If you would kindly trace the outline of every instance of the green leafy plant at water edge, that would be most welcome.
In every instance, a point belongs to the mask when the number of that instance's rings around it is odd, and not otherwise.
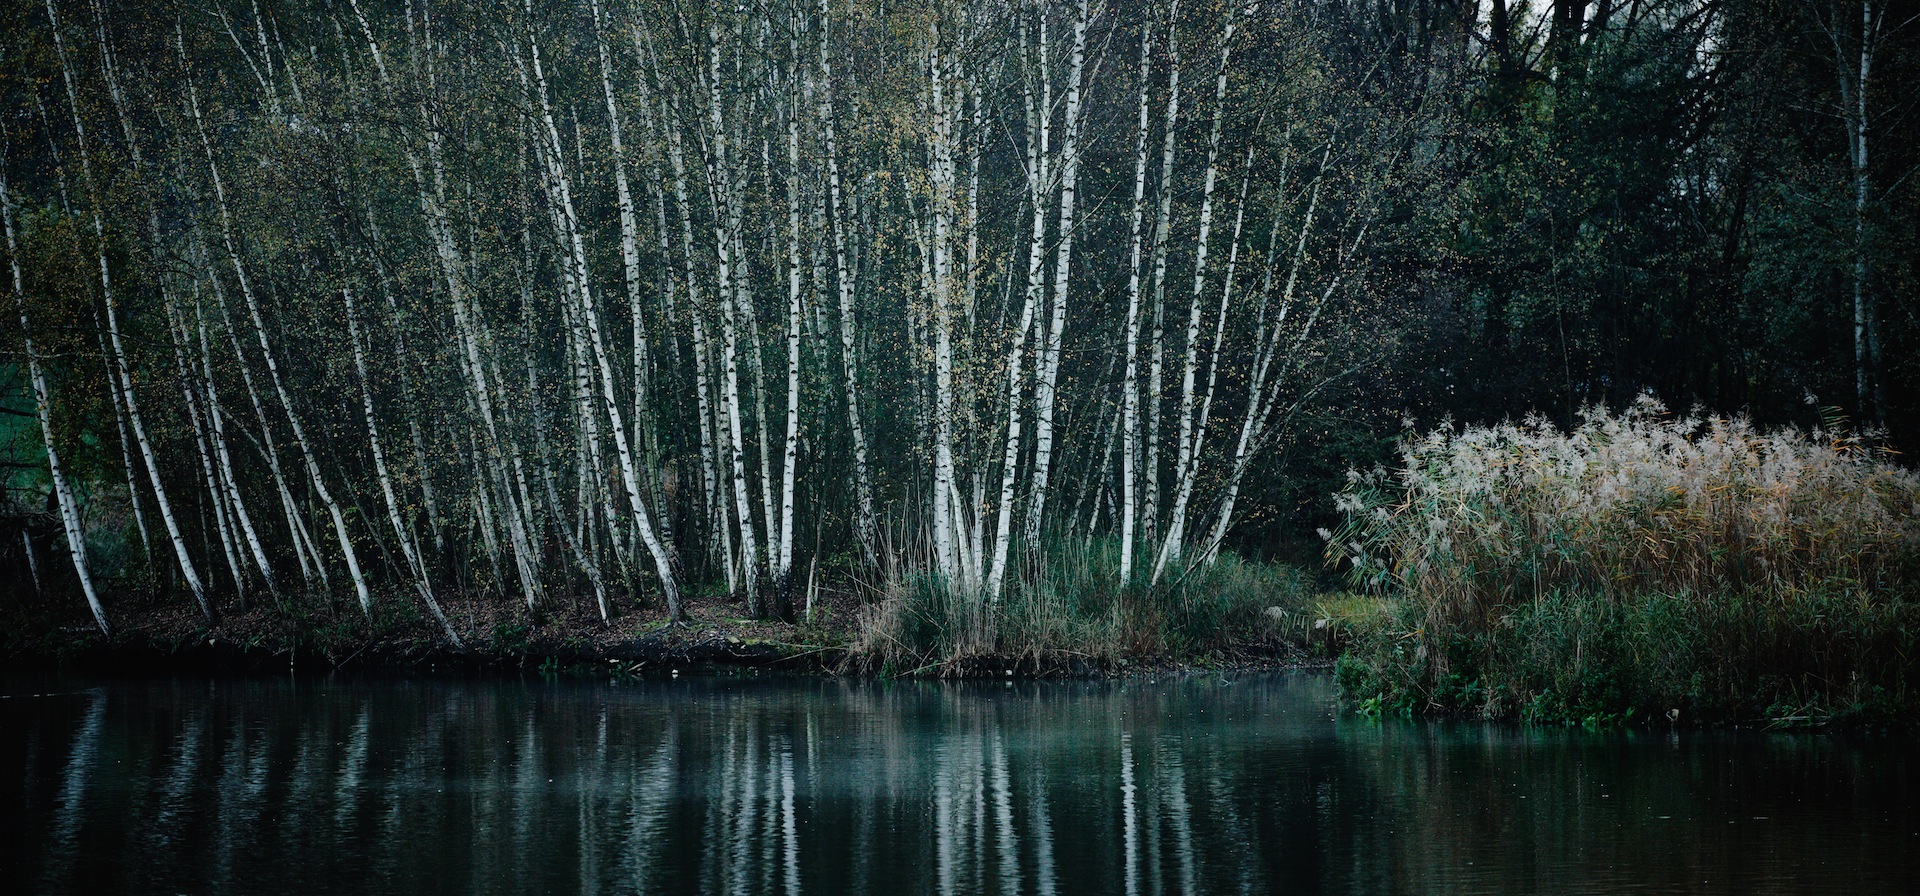
[[[509,655],[525,653],[530,644],[530,629],[524,622],[514,621],[501,621],[493,627],[490,637],[492,650],[497,653]]]
[[[1099,540],[1090,545],[1058,544],[1038,553],[1048,558],[1047,565],[1008,582],[1005,594],[996,601],[953,589],[931,576],[901,576],[888,583],[884,600],[867,611],[854,652],[875,662],[887,675],[936,672],[973,659],[1054,660],[1071,659],[1110,664],[1129,657],[1170,656],[1196,660],[1247,645],[1305,645],[1310,631],[1308,604],[1312,591],[1308,575],[1294,568],[1250,562],[1226,552],[1182,581],[1119,583],[1117,545]]]

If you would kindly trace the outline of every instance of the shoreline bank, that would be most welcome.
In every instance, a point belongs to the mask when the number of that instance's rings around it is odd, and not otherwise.
[[[579,605],[536,616],[518,611],[461,617],[461,647],[419,617],[365,619],[355,608],[300,616],[258,606],[211,623],[187,609],[147,610],[108,637],[77,619],[15,619],[0,647],[0,671],[56,670],[110,675],[320,673],[363,671],[429,675],[535,671],[549,674],[649,678],[759,671],[880,678],[1097,678],[1176,670],[1332,667],[1331,655],[1314,656],[1305,644],[1270,638],[1254,639],[1201,653],[1097,656],[1066,649],[972,654],[907,667],[859,648],[863,622],[858,601],[849,597],[821,607],[813,623],[757,620],[738,615],[741,605],[723,600],[691,602],[689,623],[669,627],[660,612],[635,611],[603,622]]]

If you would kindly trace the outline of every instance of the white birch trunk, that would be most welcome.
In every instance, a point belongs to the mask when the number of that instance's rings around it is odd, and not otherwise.
[[[1045,327],[1044,350],[1037,365],[1035,396],[1035,455],[1032,505],[1027,521],[1026,533],[1030,544],[1040,537],[1048,494],[1059,367],[1066,316],[1071,255],[1074,238],[1078,170],[1080,162],[1081,103],[1088,11],[1087,0],[1078,0],[1076,11],[1065,113],[1065,132],[1061,155],[1059,228],[1051,309],[1051,323]],[[1047,54],[1043,30],[1042,54]]]
[[[114,356],[107,343],[101,320],[97,311],[92,315],[104,373],[109,386],[110,403],[113,408],[121,460],[128,491],[129,505],[140,536],[143,553],[151,576],[154,557],[151,533],[140,501],[139,474],[140,464],[129,436],[126,412],[115,368]]]
[[[201,465],[203,481],[212,504],[215,529],[242,607],[246,605],[246,574],[235,546],[234,524],[230,519],[227,495],[213,462],[207,424],[197,392],[198,387],[187,360],[186,348],[190,338],[170,290],[163,286],[160,290],[163,307],[169,323],[169,344],[176,364],[176,384],[180,390],[187,419],[194,435],[194,443]]]
[[[433,593],[430,573],[421,556],[414,533],[403,517],[393,478],[389,472],[379,431],[354,302],[351,290],[343,287],[341,291],[355,366],[356,381],[362,402],[375,469],[390,524],[416,590],[432,615],[441,626],[456,649],[464,649],[464,645]]]
[[[772,475],[768,417],[766,409],[766,376],[760,336],[761,331],[752,289],[752,278],[742,225],[741,211],[745,198],[745,189],[735,191],[728,204],[729,238],[733,247],[735,302],[743,330],[754,415],[754,436],[757,444],[758,492],[760,500],[759,543],[765,545],[763,556],[769,578],[773,577],[778,527]],[[761,142],[764,179],[771,189],[771,141]]]
[[[1147,139],[1149,124],[1149,93],[1153,36],[1150,20],[1143,25],[1139,68],[1139,92],[1133,200],[1130,209],[1128,307],[1125,328],[1125,363],[1122,392],[1119,581],[1124,585],[1131,580],[1136,522],[1136,489],[1139,459],[1139,411],[1138,352],[1141,295],[1142,227],[1147,170]]]
[[[531,608],[538,604],[540,589],[537,565],[522,509],[524,502],[516,504],[507,461],[496,418],[494,400],[481,353],[479,321],[466,289],[461,253],[448,226],[444,200],[446,180],[438,128],[423,95],[416,106],[425,146],[424,155],[409,145],[405,150],[422,216],[435,250],[454,316],[460,368],[469,386],[469,399],[482,425],[478,448],[485,455],[487,474],[480,487],[497,487],[506,503],[507,530],[525,602]],[[394,92],[390,73],[369,22],[355,0],[348,0],[367,43],[380,83],[390,92]],[[425,88],[432,89],[431,46],[418,55],[427,59]]]
[[[957,498],[953,449],[953,356],[949,302],[951,272],[950,247],[954,178],[952,142],[952,117],[947,107],[946,62],[937,27],[928,64],[932,121],[930,170],[932,226],[930,253],[932,266],[930,282],[934,357],[934,546],[937,568],[946,584],[962,591],[971,590],[962,578],[955,539]]]
[[[1864,0],[1860,5],[1858,44],[1850,54],[1844,44],[1837,19],[1831,28],[1848,146],[1853,239],[1850,247],[1853,337],[1857,407],[1861,417],[1873,419],[1884,425],[1885,412],[1878,363],[1879,337],[1870,280],[1872,272],[1869,241],[1871,191],[1869,142],[1872,120],[1869,115],[1868,95],[1873,66],[1882,35],[1883,6],[1873,0]]]
[[[1153,580],[1158,581],[1168,560],[1180,556],[1185,547],[1176,537],[1183,538],[1189,505],[1204,455],[1204,445],[1220,367],[1222,362],[1221,351],[1236,271],[1245,212],[1245,203],[1250,183],[1253,149],[1249,147],[1243,175],[1220,302],[1215,317],[1215,331],[1208,355],[1208,378],[1198,418],[1194,426],[1190,446],[1191,460],[1176,483],[1176,495],[1167,538],[1156,561]]]
[[[371,255],[386,306],[396,325],[394,329],[394,350],[397,363],[415,469],[419,478],[422,501],[437,555],[444,553],[444,525],[422,429],[415,406],[419,393],[413,378],[414,358],[404,334],[404,328],[396,324],[403,319],[392,285],[393,279],[382,258],[381,233],[370,204],[364,204],[372,250]]]
[[[14,295],[19,316],[38,422],[40,426],[51,479],[67,542],[69,556],[81,585],[84,597],[103,635],[110,638],[112,632],[91,575],[79,508],[60,461],[54,438],[49,387],[32,339],[14,226],[12,197],[5,178],[5,145],[8,135],[0,128],[0,215],[4,215],[4,233]]]
[[[201,453],[204,474],[213,493],[218,528],[244,606],[246,585],[232,540],[243,533],[254,567],[259,571],[271,597],[280,600],[279,587],[233,472],[212,365],[196,278],[193,325],[189,327],[173,299],[163,273],[160,285],[163,302],[176,334],[174,346],[182,389]],[[119,123],[135,176],[146,177],[146,168],[138,132],[132,123],[102,5],[94,3],[96,35],[102,74]],[[166,252],[160,216],[150,197],[145,197],[150,253]],[[200,353],[200,386],[204,391],[204,417],[190,382],[196,378],[187,357],[187,346],[195,344],[195,333]]]
[[[1047,59],[1047,26],[1043,15],[1039,23],[1039,80],[1042,92],[1036,105],[1033,77],[1024,75],[1022,93],[1027,135],[1025,175],[1032,216],[1028,242],[1026,284],[1020,322],[1013,335],[1007,362],[1007,424],[993,553],[986,589],[989,601],[997,601],[1002,593],[1010,548],[1011,526],[1016,504],[1015,493],[1022,439],[1021,398],[1024,392],[1024,361],[1027,340],[1044,296],[1045,283],[1043,274],[1047,199],[1050,194],[1050,88]],[[1030,53],[1028,27],[1023,16],[1019,29],[1020,56],[1024,63]]]
[[[279,447],[236,330],[231,321],[224,285],[196,235],[193,244],[196,265],[204,272],[213,291],[225,333],[261,434],[259,449],[265,458],[289,527],[289,535],[306,587],[311,588],[317,576],[323,588],[330,587],[328,576],[279,460]],[[231,463],[226,466],[231,479]]]
[[[552,184],[557,193],[559,213],[571,253],[579,314],[586,324],[594,365],[597,369],[621,472],[638,531],[651,556],[673,620],[682,618],[678,588],[666,547],[659,539],[644,499],[639,474],[630,445],[608,353],[591,298],[589,269],[572,196],[571,182],[561,163],[562,148],[551,110],[538,43],[529,40],[530,54],[548,145],[547,159]]]
[[[799,43],[800,17],[799,8],[796,3],[789,12],[789,59],[796,70],[789,73],[789,98],[786,127],[787,144],[788,278],[786,419],[779,512],[779,539],[776,554],[775,574],[778,587],[778,615],[790,615],[791,605],[795,495],[799,440],[800,372],[802,293],[800,243],[800,74],[798,70],[802,64]]]
[[[623,122],[613,86],[611,54],[602,28],[599,0],[590,0],[603,95],[607,109],[617,203],[620,217],[621,253],[628,308],[632,354],[632,403],[633,437],[636,453],[641,453],[647,430],[645,409],[650,348],[640,293],[640,278],[638,218],[627,173]]]
[[[829,217],[833,236],[843,382],[854,460],[853,482],[857,508],[856,533],[867,567],[878,564],[878,536],[872,484],[868,466],[868,448],[860,410],[854,302],[855,286],[848,260],[848,219],[842,208],[842,192],[833,101],[834,83],[829,52],[829,17],[827,0],[820,0],[820,63],[822,84],[819,113],[823,124],[828,183]]]
[[[475,448],[486,460],[486,475],[479,479],[481,488],[496,487],[506,504],[507,531],[523,598],[529,609],[540,602],[540,573],[521,507],[516,505],[505,452],[493,410],[493,394],[480,353],[480,327],[466,287],[467,273],[445,213],[445,165],[440,148],[440,131],[423,93],[417,106],[425,153],[407,145],[405,152],[424,224],[442,273],[459,343],[457,358],[468,387],[467,401],[483,426]],[[391,74],[359,0],[348,0],[364,37],[379,81],[389,92],[395,92]],[[419,42],[433,42],[422,18],[422,35],[415,46],[415,65],[424,79],[426,91],[433,90],[432,48],[420,53]],[[475,497],[489,526],[495,526],[492,504],[483,494]],[[409,32],[414,27],[409,9]]]
[[[709,28],[707,80],[711,150],[707,167],[715,198],[714,234],[716,257],[717,288],[721,301],[721,330],[722,400],[730,452],[736,520],[739,527],[741,588],[746,594],[751,612],[758,613],[759,603],[757,583],[758,551],[753,529],[746,471],[738,369],[738,326],[734,277],[735,250],[732,234],[738,230],[722,220],[721,211],[732,206],[733,184],[727,150],[727,134],[721,104],[720,80],[721,74],[719,26],[713,23]]]
[[[713,537],[708,544],[717,546],[729,543],[727,513],[721,502],[714,422],[716,413],[712,384],[709,378],[709,345],[701,311],[691,207],[685,169],[683,142],[679,124],[669,120],[666,124],[669,160],[674,179],[675,196],[681,224],[682,250],[688,294],[687,310],[693,341],[701,467],[706,510]],[[720,558],[728,579],[729,590],[735,588],[730,546],[721,551]]]
[[[220,402],[218,390],[213,373],[211,344],[208,336],[204,310],[196,300],[195,325],[202,369],[201,375],[206,389],[207,408],[212,430],[212,443],[221,481],[226,489],[241,530],[246,538],[248,549],[272,597],[277,601],[281,597],[278,583],[255,525],[238,486],[238,479],[234,472],[225,426],[225,412]],[[290,495],[287,507],[291,509]]]
[[[1168,247],[1171,236],[1171,217],[1180,96],[1181,66],[1178,37],[1178,0],[1174,0],[1169,11],[1166,35],[1169,59],[1168,96],[1164,119],[1152,261],[1153,288],[1151,298],[1152,332],[1150,342],[1150,358],[1145,397],[1147,405],[1144,426],[1143,530],[1146,540],[1152,540],[1160,531],[1162,405],[1165,357],[1164,324],[1166,274],[1168,269]]]
[[[95,251],[113,361],[113,378],[124,405],[167,531],[183,576],[206,618],[212,620],[215,615],[168,498],[132,386],[132,377],[118,321],[118,307],[108,263],[101,194],[94,177],[85,123],[79,107],[78,93],[53,0],[47,0],[46,6],[69,104],[84,181],[90,201],[90,219],[95,239]]]
[[[271,383],[288,422],[313,487],[329,514],[363,613],[370,616],[372,598],[346,525],[343,510],[327,485],[281,377],[246,268],[238,252],[233,223],[226,199],[223,182],[201,116],[192,79],[189,75],[185,84],[191,113],[207,160],[225,247],[258,341]]]
[[[1201,297],[1204,289],[1218,156],[1222,128],[1228,63],[1237,22],[1230,16],[1223,30],[1221,57],[1216,73],[1215,107],[1208,145],[1208,157],[1204,175],[1196,250],[1194,278],[1186,333],[1174,476],[1176,491],[1191,477],[1191,466],[1197,463],[1195,449],[1195,416],[1199,399],[1196,378],[1200,354],[1199,340],[1202,314]],[[1184,504],[1176,494],[1176,508],[1169,516],[1154,575],[1156,582],[1169,559],[1177,559],[1184,536]]]

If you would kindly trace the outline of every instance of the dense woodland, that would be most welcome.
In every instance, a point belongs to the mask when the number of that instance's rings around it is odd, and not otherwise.
[[[118,592],[166,591],[204,612],[306,594],[414,606],[438,619],[448,593],[488,593],[533,608],[588,594],[604,617],[645,605],[681,618],[689,594],[728,592],[756,615],[790,617],[798,588],[905,573],[987,606],[1072,544],[1111,544],[1113,586],[1176,581],[1225,550],[1266,557],[1307,548],[1345,469],[1385,459],[1405,420],[1572,419],[1585,404],[1626,405],[1642,394],[1773,424],[1883,429],[1894,447],[1919,439],[1915,244],[1920,235],[1919,7],[1885,0],[1414,0],[897,3],[886,0],[704,4],[625,0],[514,4],[368,0],[33,1],[0,11],[0,190],[9,274],[0,410],[11,590],[83,597],[105,631]]]

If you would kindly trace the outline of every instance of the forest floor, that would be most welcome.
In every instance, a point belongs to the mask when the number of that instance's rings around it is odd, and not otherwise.
[[[497,594],[446,594],[439,598],[463,645],[455,648],[439,625],[400,594],[377,596],[371,620],[349,599],[281,606],[258,599],[245,608],[228,607],[211,624],[188,596],[120,595],[106,604],[114,634],[103,637],[86,609],[18,595],[0,605],[0,667],[120,674],[312,672],[346,669],[423,673],[535,670],[550,674],[653,677],[759,669],[818,674],[965,677],[1093,677],[1186,668],[1243,668],[1330,665],[1327,647],[1261,634],[1195,655],[1095,656],[1066,649],[972,656],[912,669],[892,666],[860,647],[876,607],[853,592],[821,589],[815,596],[811,613],[794,623],[750,618],[743,600],[720,594],[687,596],[687,624],[669,627],[663,607],[625,607],[604,622],[591,596],[553,602],[536,613]]]

